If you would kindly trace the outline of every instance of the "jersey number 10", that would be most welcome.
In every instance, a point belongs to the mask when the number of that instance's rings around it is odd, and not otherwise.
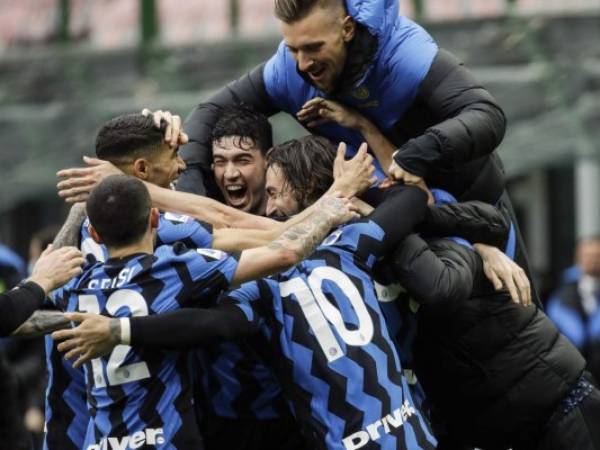
[[[104,388],[108,385],[113,386],[148,378],[151,376],[147,365],[144,361],[125,365],[122,364],[132,347],[125,345],[117,345],[109,356],[106,368],[106,379],[103,373],[102,359],[98,358],[91,360],[91,364],[95,388]],[[146,302],[142,295],[136,291],[128,289],[124,289],[113,292],[108,298],[105,307],[108,313],[114,316],[120,308],[128,308],[131,312],[131,316],[144,316],[148,315],[148,307]],[[100,314],[100,307],[98,299],[95,295],[81,295],[78,297],[79,303],[79,309],[84,312]]]
[[[319,267],[314,269],[308,277],[308,285],[300,276],[280,283],[280,292],[282,297],[295,296],[320,346],[329,362],[333,362],[344,355],[337,339],[329,325],[333,326],[339,336],[347,345],[356,346],[362,346],[368,344],[373,339],[374,325],[367,308],[357,288],[346,274],[332,267]],[[340,312],[325,296],[322,287],[323,281],[330,281],[336,284],[349,300],[358,320],[358,327],[354,329],[348,329]]]

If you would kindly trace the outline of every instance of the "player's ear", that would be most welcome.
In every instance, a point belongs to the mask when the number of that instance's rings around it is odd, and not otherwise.
[[[158,228],[160,215],[159,210],[156,208],[152,208],[150,212],[150,222],[151,226],[153,229]]]
[[[350,42],[354,38],[356,30],[356,23],[350,15],[346,15],[342,20],[342,37],[345,43]]]
[[[93,240],[98,244],[103,244],[103,242],[100,236],[95,229],[90,223],[88,226],[88,231]]]
[[[150,164],[146,159],[142,158],[137,158],[132,165],[132,171],[133,171],[132,175],[142,180],[147,180],[150,176]]]

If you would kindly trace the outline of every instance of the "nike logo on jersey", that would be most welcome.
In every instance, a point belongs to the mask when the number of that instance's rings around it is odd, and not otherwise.
[[[122,450],[137,449],[147,445],[157,445],[164,444],[165,441],[162,428],[149,428],[142,431],[138,431],[129,436],[120,437],[112,437],[102,438],[98,444],[88,445],[87,450]]]
[[[391,413],[367,426],[365,430],[354,433],[343,439],[343,443],[346,450],[356,450],[363,447],[372,441],[376,441],[381,438],[382,434],[388,434],[392,431],[402,426],[404,422],[416,412],[414,408],[405,400],[404,404]]]

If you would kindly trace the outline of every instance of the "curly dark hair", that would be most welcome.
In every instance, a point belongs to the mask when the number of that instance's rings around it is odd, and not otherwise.
[[[336,148],[329,140],[323,137],[310,135],[298,139],[294,139],[273,147],[267,155],[267,167],[276,166],[280,170],[285,181],[285,185],[291,189],[302,209],[308,207],[326,192],[333,182],[333,165],[336,155]]]
[[[250,145],[257,147],[264,156],[272,146],[272,127],[266,116],[253,108],[242,103],[235,105],[219,108],[219,116],[212,132],[212,142],[217,142],[223,138],[232,136],[237,139],[236,145],[241,148],[248,149],[248,138],[253,142]]]

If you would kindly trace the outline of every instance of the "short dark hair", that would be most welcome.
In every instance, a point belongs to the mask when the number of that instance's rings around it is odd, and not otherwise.
[[[274,11],[276,18],[286,23],[292,23],[303,19],[312,11],[315,6],[325,6],[337,2],[341,2],[345,9],[345,3],[341,0],[275,0]]]
[[[310,135],[298,139],[294,139],[273,147],[267,155],[267,163],[268,167],[276,165],[281,172],[285,181],[284,185],[291,189],[299,204],[303,209],[310,205],[326,192],[333,182],[333,166],[336,155],[336,148],[329,140],[323,137]]]
[[[98,158],[117,163],[123,158],[136,158],[145,155],[156,150],[160,149],[163,142],[164,131],[166,123],[162,124],[161,128],[156,127],[151,116],[145,116],[139,113],[121,115],[110,120],[102,126],[97,135],[95,144],[96,154]]]
[[[254,145],[260,150],[263,155],[272,147],[272,127],[266,116],[253,108],[240,102],[240,104],[219,108],[219,116],[212,132],[212,142],[217,142],[223,138],[231,136],[238,138],[235,144],[241,148],[246,149],[244,145],[244,139],[251,139]]]
[[[93,189],[86,203],[86,208],[90,222],[105,244],[110,247],[120,247],[134,243],[141,239],[146,231],[151,207],[151,200],[148,190],[140,180],[134,177],[125,175],[113,175],[106,178]]]

